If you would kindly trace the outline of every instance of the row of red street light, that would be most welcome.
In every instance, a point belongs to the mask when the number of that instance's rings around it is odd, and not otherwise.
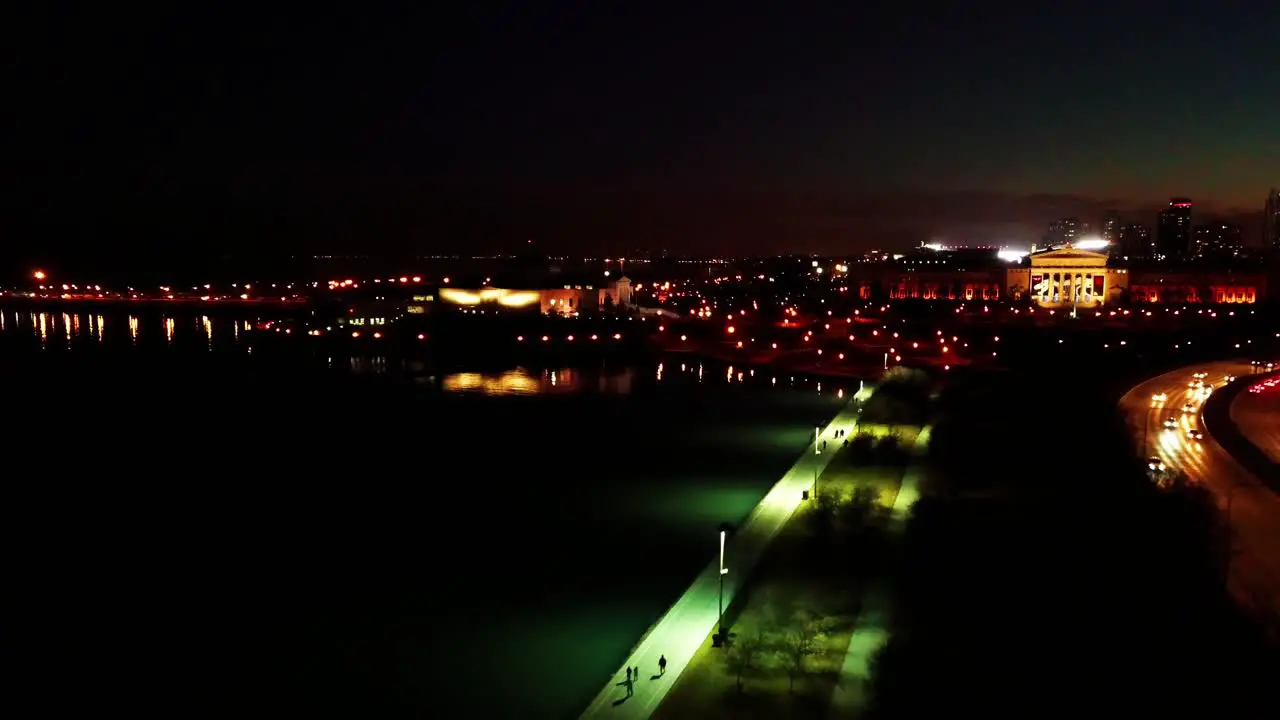
[[[370,336],[374,339],[382,339],[383,333],[374,331]],[[574,335],[568,335],[564,337],[566,341],[572,342],[579,338]],[[311,330],[308,334],[314,336],[319,336],[323,334],[321,330]],[[593,334],[585,338],[591,341],[596,341],[600,339],[599,335]],[[362,335],[360,331],[352,331],[351,338],[360,338]],[[544,335],[539,338],[542,342],[549,342],[552,338],[548,335]],[[615,333],[610,338],[614,340],[621,340],[623,336],[619,333]],[[420,333],[415,337],[419,340],[424,340],[428,337],[425,333]],[[519,342],[523,342],[527,339],[522,335],[520,335],[515,338]],[[291,332],[288,328],[283,331],[287,334]]]

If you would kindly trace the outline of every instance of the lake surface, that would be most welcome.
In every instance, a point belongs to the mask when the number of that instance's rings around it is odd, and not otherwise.
[[[671,360],[606,366],[444,369],[372,356],[332,358],[305,349],[265,353],[246,332],[259,318],[26,313],[0,309],[0,382],[6,399],[4,432],[8,631],[14,673],[52,709],[61,704],[158,706],[178,717],[214,707],[248,716],[420,717],[431,714],[540,718],[576,716],[641,636],[716,552],[718,523],[740,521],[804,449],[816,424],[826,423],[856,387]]]

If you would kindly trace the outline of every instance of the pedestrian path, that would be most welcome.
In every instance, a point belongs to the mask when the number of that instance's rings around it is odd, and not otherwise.
[[[667,612],[645,635],[581,716],[587,718],[643,719],[651,716],[704,641],[713,631],[719,618],[720,588],[719,560],[718,553]],[[725,565],[729,570],[724,583],[724,606],[729,605],[770,542],[801,502],[803,492],[812,489],[815,474],[823,470],[833,456],[839,429],[855,434],[858,411],[855,403],[851,402],[816,436],[816,448],[825,440],[833,449],[817,454],[812,443],[796,463],[770,491],[735,532],[726,550]],[[639,668],[639,680],[632,684],[630,695],[625,685],[626,667]],[[667,661],[666,673],[659,675],[658,660],[664,654]],[[713,530],[708,530],[708,547],[715,548],[717,540]],[[870,389],[866,388],[859,394],[864,396]]]
[[[891,592],[888,583],[882,578],[873,583],[865,595],[841,670],[841,674],[832,695],[829,717],[834,718],[856,718],[866,706],[871,677],[871,664],[879,650],[890,637]],[[932,428],[926,427],[920,433],[913,447],[915,459],[905,472],[890,515],[891,531],[900,533],[904,529],[912,506],[919,497],[920,472],[918,459],[926,454]]]

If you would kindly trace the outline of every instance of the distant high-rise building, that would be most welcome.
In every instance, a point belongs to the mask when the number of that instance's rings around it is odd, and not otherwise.
[[[1064,217],[1049,223],[1048,233],[1045,238],[1046,245],[1060,245],[1072,242],[1083,234],[1083,229],[1078,217]]]
[[[1168,206],[1158,214],[1156,245],[1157,254],[1162,257],[1186,256],[1190,249],[1190,244],[1192,201],[1188,198],[1175,197],[1170,199]]]
[[[1101,232],[1102,238],[1112,243],[1118,243],[1121,229],[1121,219],[1117,211],[1111,210],[1105,215],[1101,225]]]
[[[1280,252],[1280,189],[1271,188],[1265,206],[1264,219],[1265,223],[1264,230],[1264,246],[1271,250]]]
[[[1152,256],[1154,252],[1150,228],[1140,224],[1130,224],[1122,227],[1119,232],[1119,243],[1122,254],[1129,257],[1138,257],[1143,258]]]
[[[1193,228],[1193,250],[1196,257],[1232,257],[1240,253],[1242,242],[1242,230],[1238,225],[1217,222],[1197,225]]]

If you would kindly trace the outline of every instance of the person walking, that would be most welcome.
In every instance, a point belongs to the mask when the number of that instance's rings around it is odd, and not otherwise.
[[[665,655],[661,655],[658,662],[659,668],[659,675],[664,675],[667,663]]]
[[[629,665],[626,669],[626,681],[629,683],[632,679],[632,669]]]

